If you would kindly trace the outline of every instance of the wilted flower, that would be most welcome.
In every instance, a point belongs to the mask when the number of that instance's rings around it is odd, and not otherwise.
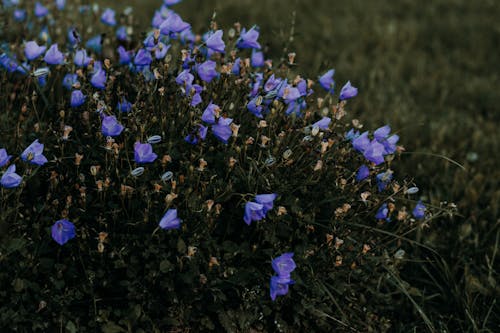
[[[116,25],[115,12],[113,9],[109,8],[108,8],[102,13],[101,18],[101,22],[109,26],[114,26]]]
[[[115,116],[105,116],[102,120],[102,133],[106,136],[114,137],[120,135],[124,128],[124,126],[120,124],[117,120]]]
[[[413,216],[417,219],[423,219],[425,216],[426,206],[420,201],[419,200],[412,212]]]
[[[136,142],[134,145],[134,158],[136,163],[150,163],[157,159],[157,155],[153,152],[151,144],[148,143],[142,144],[140,142]]]
[[[15,174],[16,168],[15,164],[10,165],[8,168],[2,176],[0,180],[0,182],[1,186],[8,189],[17,187],[21,184],[22,180],[22,177],[16,173]]]
[[[180,227],[181,221],[177,216],[177,209],[168,209],[164,216],[162,218],[159,223],[159,226],[163,229],[167,230],[174,229],[179,229]]]
[[[81,91],[82,90],[74,90],[71,95],[71,99],[70,103],[71,107],[78,107],[84,104],[86,97]]]
[[[213,33],[207,38],[206,42],[205,42],[208,48],[216,52],[224,53],[225,45],[224,41],[222,39],[223,31],[221,30],[217,30],[217,31]]]
[[[349,80],[342,88],[340,94],[339,98],[340,100],[344,100],[352,98],[356,96],[358,92],[358,90],[357,88],[352,86]]]
[[[44,145],[40,143],[39,142],[37,138],[32,144],[25,149],[21,155],[21,159],[28,162],[32,164],[38,165],[40,166],[44,164],[48,161],[46,157],[43,155]]]
[[[240,34],[240,36],[237,42],[236,46],[241,49],[251,48],[256,49],[261,49],[261,45],[259,44],[257,40],[259,36],[259,31],[257,26],[253,26],[250,30],[246,31],[246,29],[243,29]]]
[[[319,82],[322,87],[331,94],[333,94],[334,89],[335,85],[335,82],[333,78],[335,71],[334,69],[330,69],[324,74],[319,78]]]
[[[66,219],[61,219],[63,220],[56,221],[52,227],[51,230],[52,237],[56,242],[62,246],[63,245],[68,241],[76,236],[75,226],[74,226],[72,222],[71,222]]]
[[[58,49],[58,45],[56,44],[52,44],[50,48],[47,51],[44,57],[44,61],[48,64],[53,65],[58,65],[63,63],[64,61],[64,55]]]
[[[219,74],[217,73],[216,68],[216,62],[211,60],[207,60],[201,64],[200,63],[197,67],[197,72],[200,78],[204,81],[208,83]]]
[[[7,152],[5,148],[1,148],[3,149],[0,149],[0,167],[2,167],[6,165],[9,161],[11,157],[11,156],[7,154]]]
[[[37,41],[30,41],[25,43],[25,46],[24,53],[26,57],[30,61],[35,59],[42,55],[45,51],[46,50],[46,46],[40,46],[35,42]]]

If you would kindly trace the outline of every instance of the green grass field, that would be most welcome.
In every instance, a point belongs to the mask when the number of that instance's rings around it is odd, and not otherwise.
[[[243,0],[225,1],[206,0],[202,1],[186,0],[175,7],[184,19],[192,23],[195,32],[205,32],[215,10],[220,28],[227,29],[238,20],[243,26],[260,25],[268,57],[277,59],[287,52],[297,52],[298,72],[307,75],[316,75],[331,67],[337,69],[336,79],[339,85],[350,79],[360,90],[360,95],[350,106],[351,113],[370,129],[388,123],[401,135],[406,151],[396,172],[402,177],[413,177],[421,190],[422,198],[438,206],[443,202],[454,202],[458,207],[458,215],[452,219],[435,220],[429,228],[411,236],[417,241],[432,248],[435,252],[415,248],[415,254],[421,259],[407,265],[401,278],[407,282],[408,309],[401,309],[399,329],[405,332],[423,329],[446,332],[500,332],[500,274],[500,229],[499,208],[500,196],[498,158],[500,150],[500,71],[500,7],[496,1],[439,0],[431,1],[355,1],[340,0],[290,1],[280,0],[258,1]],[[149,18],[161,1],[130,1],[144,29],[149,25]]]

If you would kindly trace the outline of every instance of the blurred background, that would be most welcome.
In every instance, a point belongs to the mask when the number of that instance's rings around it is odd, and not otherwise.
[[[214,11],[219,28],[229,29],[236,21],[247,27],[257,24],[261,29],[260,43],[265,46],[266,56],[276,60],[288,52],[297,52],[298,72],[313,79],[330,68],[336,68],[335,78],[339,89],[348,79],[359,89],[360,95],[348,105],[349,112],[371,130],[387,123],[399,134],[406,151],[395,171],[399,178],[412,178],[419,186],[422,199],[438,206],[444,201],[457,204],[459,216],[432,222],[429,228],[413,236],[418,241],[435,249],[437,253],[416,249],[415,253],[420,259],[408,264],[403,277],[410,285],[412,301],[426,313],[435,329],[478,332],[500,331],[500,309],[496,299],[500,299],[500,223],[499,216],[500,188],[499,183],[500,127],[500,6],[497,0],[440,0],[427,1],[353,0],[258,0],[186,0],[173,7],[192,26],[195,33],[207,32]],[[132,6],[139,19],[137,29],[148,30],[153,11],[163,3],[159,0],[139,0],[126,2],[100,1],[101,5]]]

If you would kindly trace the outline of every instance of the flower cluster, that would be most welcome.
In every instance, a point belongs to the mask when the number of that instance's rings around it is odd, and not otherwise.
[[[254,199],[255,202],[250,201],[245,204],[245,211],[243,219],[248,226],[254,221],[259,221],[266,217],[266,215],[273,207],[274,201],[278,194],[273,193],[271,194],[264,194],[256,195]]]
[[[290,252],[282,255],[272,260],[272,267],[277,275],[272,276],[270,282],[270,295],[273,302],[276,298],[276,296],[282,296],[288,294],[289,286],[295,282],[291,278],[291,272],[296,269],[296,265],[293,259],[294,253]]]

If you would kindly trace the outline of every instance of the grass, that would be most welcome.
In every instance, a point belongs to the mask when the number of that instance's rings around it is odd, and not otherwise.
[[[360,89],[360,96],[349,107],[368,129],[388,123],[400,134],[407,151],[396,173],[413,178],[420,188],[423,199],[436,205],[453,202],[457,205],[459,215],[452,219],[441,218],[411,237],[432,248],[437,252],[415,248],[416,263],[408,263],[402,275],[395,278],[395,283],[407,295],[406,304],[395,317],[399,331],[493,332],[500,330],[500,284],[500,228],[499,209],[500,195],[498,157],[500,150],[500,91],[499,56],[500,52],[500,6],[494,1],[440,0],[420,2],[408,1],[351,1],[343,0],[289,1],[282,0],[256,1],[244,0],[226,1],[206,0],[202,1],[186,0],[175,8],[199,32],[206,30],[215,9],[220,28],[228,29],[237,20],[247,27],[256,24],[260,25],[268,56],[276,59],[284,54],[283,50],[297,52],[298,72],[314,76],[332,67],[336,68],[338,86],[349,80]],[[158,1],[130,1],[146,26]],[[290,33],[295,20],[293,42]]]

